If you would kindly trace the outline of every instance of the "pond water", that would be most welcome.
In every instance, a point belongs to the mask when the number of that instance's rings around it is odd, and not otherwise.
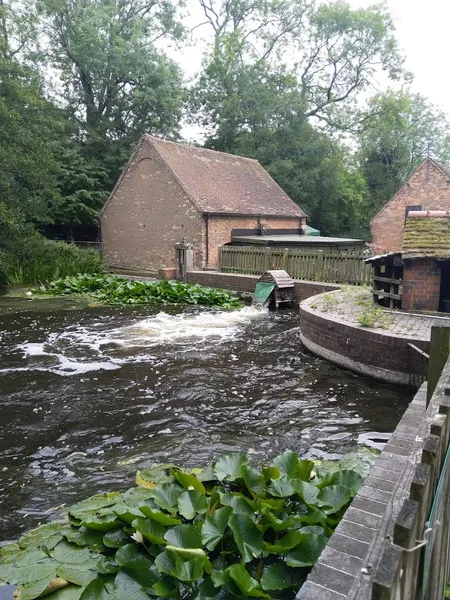
[[[53,517],[62,506],[97,492],[123,488],[132,485],[136,470],[153,462],[173,462],[187,466],[201,465],[222,453],[242,450],[254,455],[255,460],[270,458],[289,448],[314,458],[334,458],[377,436],[392,432],[411,396],[408,390],[382,385],[342,370],[308,354],[300,345],[297,312],[272,313],[250,306],[234,312],[173,308],[105,309],[81,307],[70,299],[46,300],[17,304],[10,299],[0,301],[0,541],[15,539],[24,530]]]

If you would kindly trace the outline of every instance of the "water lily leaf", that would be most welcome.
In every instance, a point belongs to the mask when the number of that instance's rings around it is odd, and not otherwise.
[[[87,568],[95,569],[97,561],[100,555],[92,552],[87,548],[77,546],[61,540],[53,550],[52,555],[55,560],[64,565],[82,565]]]
[[[280,471],[277,467],[273,466],[268,466],[270,467],[263,467],[262,471],[265,481],[267,482],[270,480],[278,479],[281,475]]]
[[[85,588],[70,584],[55,591],[51,594],[51,600],[79,600]]]
[[[80,600],[110,600],[110,595],[105,588],[104,579],[98,578],[94,580],[85,588],[80,597]]]
[[[43,525],[32,530],[22,535],[19,540],[18,544],[20,548],[25,549],[35,547],[45,546],[51,550],[63,537],[63,533],[68,527],[67,523],[62,523],[56,522]]]
[[[286,497],[291,496],[295,494],[295,490],[292,484],[292,480],[285,475],[284,475],[277,479],[272,481],[268,487],[268,490],[271,495],[279,497]]]
[[[308,525],[304,527],[301,527],[298,531],[301,533],[312,533],[318,535],[325,535],[329,538],[333,532],[330,528],[321,526],[322,525]]]
[[[190,490],[182,493],[178,499],[178,509],[180,514],[188,520],[192,520],[198,514],[203,514],[207,512],[208,507],[208,503],[205,495],[196,490]]]
[[[118,550],[115,556],[115,560],[118,565],[122,567],[119,573],[123,572],[132,577],[134,581],[140,585],[143,589],[150,590],[155,583],[160,579],[159,573],[157,569],[150,558],[140,552],[135,544],[129,544],[128,546],[124,546]]]
[[[360,474],[355,471],[349,470],[340,470],[333,474],[330,480],[330,485],[338,485],[343,486],[351,491],[352,495],[356,495],[360,488],[363,482],[363,479]]]
[[[91,529],[104,532],[113,529],[117,528],[121,523],[116,514],[112,513],[107,515],[102,516],[98,516],[94,513],[86,514],[86,518],[81,521],[81,526]]]
[[[193,600],[217,600],[218,591],[211,578],[206,576],[203,582],[197,587],[194,597],[193,595]]]
[[[166,550],[155,558],[155,565],[160,572],[170,575],[183,582],[191,582],[196,581],[202,578],[204,571],[204,567],[205,561],[204,557],[200,556],[192,558],[186,561],[181,558],[174,553]]]
[[[137,545],[133,543],[130,543],[119,548],[115,555],[115,561],[120,567],[129,566],[133,564],[133,563],[140,555]]]
[[[69,514],[73,516],[76,519],[81,521],[85,519],[86,514],[90,515],[94,510],[94,512],[104,508],[113,506],[116,502],[120,500],[121,496],[120,492],[110,492],[112,493],[98,494],[87,499],[77,503],[69,508]]]
[[[192,525],[178,525],[167,531],[164,537],[169,545],[182,548],[201,548],[202,545],[199,531]]]
[[[242,558],[245,563],[249,562],[255,558],[260,557],[263,551],[263,534],[256,526],[252,518],[248,515],[240,513],[235,513],[230,516],[229,521],[229,526],[233,533],[234,539],[239,549]]]
[[[178,582],[171,578],[165,577],[153,585],[153,589],[159,597],[173,597],[177,595],[178,591]]]
[[[76,528],[72,527],[69,529],[65,529],[64,536],[68,542],[81,546],[88,546],[92,549],[99,552],[103,551],[105,548],[103,541],[104,533],[99,531],[90,530],[84,527]]]
[[[233,492],[221,495],[221,503],[225,506],[232,506],[234,513],[239,513],[246,514],[250,516],[253,516],[255,512],[255,507],[254,503],[250,500],[244,497],[242,494]]]
[[[209,482],[214,481],[216,480],[216,476],[214,472],[214,468],[213,465],[207,465],[207,466],[200,470],[200,471],[196,476],[197,480],[203,482]]]
[[[314,565],[317,561],[323,549],[326,545],[328,540],[326,536],[309,533],[305,534],[301,534],[301,540],[286,556],[286,564],[291,567],[305,567]]]
[[[169,526],[181,524],[181,520],[171,516],[164,512],[162,512],[158,505],[157,505],[152,501],[147,501],[146,504],[140,507],[140,511],[148,518],[155,521],[160,524],[165,526]]]
[[[274,466],[278,468],[281,475],[285,475],[289,478],[293,479],[297,477],[298,462],[298,453],[288,450],[282,454],[276,457],[273,462]]]
[[[265,568],[261,578],[261,586],[265,591],[278,590],[282,590],[290,588],[298,588],[305,578],[303,574],[294,568],[290,568],[283,562],[276,562]]]
[[[154,487],[160,484],[173,482],[174,478],[170,471],[176,465],[170,464],[160,464],[158,465],[153,465],[138,472],[136,479],[136,484],[146,487]],[[147,486],[150,482],[151,486]]]
[[[233,453],[222,456],[214,465],[214,471],[215,475],[218,480],[234,481],[237,479],[242,477],[242,467],[248,463],[248,459],[246,455],[242,453]]]
[[[272,529],[277,532],[287,529],[293,526],[295,522],[294,518],[287,516],[284,518],[277,518],[271,511],[268,507],[262,507],[261,513],[267,520],[269,522]]]
[[[260,497],[264,497],[266,493],[265,480],[263,474],[259,471],[251,466],[247,464],[242,466],[242,475],[244,482],[247,487],[249,491],[255,494]]]
[[[290,549],[294,548],[301,540],[301,534],[296,530],[290,530],[279,540],[275,544],[271,544],[264,542],[264,549],[272,553],[279,554],[283,554],[287,553]]]
[[[124,531],[122,527],[116,529],[110,530],[104,534],[103,538],[103,542],[106,547],[113,548],[119,548],[124,545],[130,543],[130,536]]]
[[[152,489],[156,487],[157,485],[156,483],[149,481],[148,481],[141,476],[141,472],[138,471],[136,475],[135,480],[136,485],[147,489]]]
[[[301,523],[305,523],[309,525],[322,524],[326,522],[327,516],[324,511],[317,508],[310,510],[304,514],[299,516],[294,516],[293,519],[297,522]]]
[[[314,468],[315,464],[312,460],[299,460],[298,463],[296,477],[306,482],[309,482],[311,478],[311,474]]]
[[[162,508],[170,513],[175,513],[178,509],[178,498],[184,491],[182,487],[176,484],[170,483],[163,483],[153,490],[152,497],[155,503]]]
[[[352,494],[351,490],[341,485],[329,485],[320,490],[317,499],[317,505],[323,509],[326,514],[330,514],[336,512],[350,501]]]
[[[17,555],[21,550],[18,544],[14,543],[10,543],[0,547],[0,558],[4,560],[5,559],[10,556],[17,556]]]
[[[49,579],[41,579],[43,580],[34,581],[25,585],[19,586],[17,596],[19,600],[32,600],[42,595],[47,588],[49,584]]]
[[[208,550],[212,551],[222,539],[227,528],[229,519],[234,510],[229,506],[225,506],[222,508],[217,510],[211,515],[206,517],[205,521],[202,526],[201,533],[201,540]]]
[[[98,577],[97,570],[90,570],[82,566],[74,565],[63,565],[58,568],[57,572],[57,576],[79,586],[87,586],[90,582],[94,580]]]
[[[122,521],[128,524],[130,524],[137,518],[144,516],[138,507],[129,505],[123,502],[115,505],[114,510],[115,515]],[[120,525],[120,520],[118,522]],[[116,526],[117,528],[117,522]]]
[[[132,527],[142,534],[142,536],[153,544],[161,544],[165,545],[164,535],[166,531],[164,527],[155,521],[150,520],[152,519],[139,518],[132,521]]]
[[[97,563],[96,568],[99,574],[116,574],[120,569],[119,564],[118,566],[113,557],[109,556],[102,556]]]
[[[149,498],[151,498],[151,492],[147,489],[143,487],[135,487],[131,488],[122,494],[122,498],[125,503],[130,506],[134,506],[139,507],[139,505],[145,502]]]
[[[223,572],[224,582],[233,594],[234,593],[235,585],[241,593],[248,597],[270,598],[270,596],[263,591],[259,583],[254,579],[250,575],[246,569],[242,564],[233,564]]]
[[[305,504],[314,506],[317,502],[317,498],[319,493],[319,489],[315,486],[307,482],[300,479],[296,479],[291,481],[292,486]]]
[[[177,482],[186,490],[188,490],[192,488],[198,492],[204,495],[206,493],[205,488],[202,482],[198,480],[196,476],[192,474],[185,473],[181,471],[177,471],[173,470],[172,473]]]

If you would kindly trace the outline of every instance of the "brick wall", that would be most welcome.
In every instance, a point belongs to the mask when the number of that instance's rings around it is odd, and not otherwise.
[[[402,383],[408,383],[411,370],[410,356],[407,343],[412,342],[427,353],[430,343],[420,340],[399,337],[370,330],[354,325],[327,318],[311,309],[308,302],[300,306],[300,324],[302,340],[309,349],[325,358],[363,374],[387,381]]]
[[[231,242],[231,231],[234,229],[255,229],[259,226],[259,222],[264,223],[267,229],[300,229],[306,222],[306,218],[260,218],[256,217],[244,218],[236,218],[224,216],[225,217],[210,217],[208,225],[209,253],[208,266],[214,267],[218,267],[218,248],[223,245]]]
[[[195,251],[194,264],[200,268],[203,264],[203,222],[190,200],[145,141],[138,151],[115,191],[114,195],[102,214],[101,221],[103,252],[107,264],[112,268],[140,270],[147,272],[158,272],[159,268],[175,266],[175,244],[185,240],[194,244]]]
[[[441,281],[441,270],[437,261],[433,259],[421,258],[404,260],[403,281],[402,309],[410,311],[419,310],[431,311],[435,312],[439,310],[440,289]]]
[[[432,160],[427,167],[427,161],[425,161],[393,198],[378,214],[371,222],[372,242],[385,251],[401,251],[404,230],[406,206],[421,205],[423,210],[450,210],[450,179]]]
[[[228,273],[201,271],[193,271],[187,273],[187,282],[192,283],[197,283],[204,286],[243,292],[253,293],[255,289],[256,284],[260,277],[256,275],[245,275]],[[295,280],[295,298],[300,301],[320,293],[328,292],[336,290],[340,288],[338,285],[318,282],[301,281]]]

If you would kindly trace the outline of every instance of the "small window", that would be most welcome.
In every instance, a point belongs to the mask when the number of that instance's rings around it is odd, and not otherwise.
[[[414,211],[418,211],[422,210],[422,209],[421,205],[407,205],[405,209],[405,223],[408,216],[409,212]]]

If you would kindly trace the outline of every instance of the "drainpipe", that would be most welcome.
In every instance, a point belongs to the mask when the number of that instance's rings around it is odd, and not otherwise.
[[[205,268],[208,268],[209,262],[209,213],[205,213],[204,215],[205,225],[205,239],[206,251],[205,262],[206,260]]]

